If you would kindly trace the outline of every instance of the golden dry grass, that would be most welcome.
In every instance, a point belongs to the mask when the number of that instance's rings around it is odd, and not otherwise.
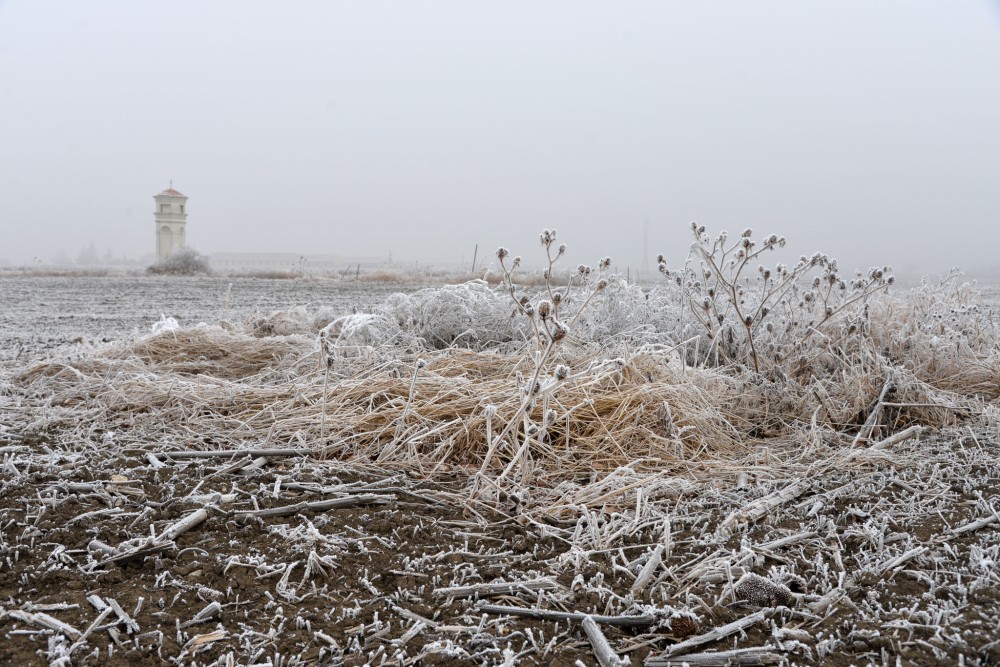
[[[913,299],[882,302],[874,311],[871,336],[854,347],[818,345],[771,377],[728,367],[687,366],[676,352],[663,346],[612,349],[579,344],[564,346],[553,361],[568,365],[571,375],[550,392],[548,404],[555,417],[542,433],[528,437],[528,424],[544,424],[541,399],[523,413],[518,379],[534,372],[530,343],[517,352],[452,348],[436,351],[388,346],[343,345],[326,369],[304,313],[289,313],[239,328],[206,327],[165,332],[118,345],[86,358],[40,363],[21,374],[18,381],[68,410],[61,416],[144,443],[156,439],[166,447],[303,446],[326,458],[407,468],[421,475],[459,469],[500,477],[511,470],[518,480],[552,488],[564,481],[602,476],[625,466],[650,472],[695,471],[759,459],[763,452],[780,464],[805,464],[818,448],[851,446],[873,412],[875,420],[865,438],[888,435],[914,423],[939,428],[974,414],[984,399],[998,394],[998,355],[986,331],[949,351],[934,346],[925,334],[900,337],[900,314],[925,307]],[[888,377],[892,390],[878,402]],[[496,454],[483,464],[492,441]],[[416,371],[418,355],[427,365]]]

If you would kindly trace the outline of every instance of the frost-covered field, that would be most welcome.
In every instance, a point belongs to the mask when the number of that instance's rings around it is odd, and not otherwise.
[[[296,305],[313,307],[326,306],[341,312],[370,309],[388,294],[403,288],[398,285],[353,282],[211,277],[95,276],[54,277],[50,276],[5,276],[0,272],[0,363],[16,358],[23,362],[75,342],[107,342],[138,333],[148,333],[161,316],[173,317],[184,326],[230,319],[237,321]]]
[[[670,270],[652,292],[603,276],[599,265],[562,291],[504,286],[405,287],[316,280],[0,277],[0,663],[265,665],[592,664],[996,664],[1000,659],[1000,376],[995,290],[980,294],[955,278],[891,296],[877,271],[834,292],[840,277],[817,259],[790,285],[778,266],[753,293],[736,292],[740,318],[721,300],[726,284]]]

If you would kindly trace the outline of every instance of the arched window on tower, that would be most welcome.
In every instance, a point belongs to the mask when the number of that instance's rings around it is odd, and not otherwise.
[[[170,228],[166,225],[163,225],[159,230],[158,249],[161,256],[167,256],[172,253],[172,236]]]

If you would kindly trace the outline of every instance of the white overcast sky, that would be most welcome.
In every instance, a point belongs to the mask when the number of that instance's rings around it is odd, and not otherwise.
[[[998,0],[791,0],[763,2],[336,2],[0,0],[0,257],[15,263],[77,254],[88,245],[137,258],[154,250],[153,195],[172,184],[189,197],[188,242],[203,253],[278,251],[373,256],[454,266],[505,245],[527,259],[539,256],[537,234],[543,227],[557,227],[573,264],[611,254],[620,269],[641,267],[644,256],[643,229],[648,220],[650,261],[661,252],[675,265],[686,255],[691,220],[718,230],[784,234],[794,255],[826,251],[848,269],[886,262],[909,272],[1000,266],[1000,6]]]

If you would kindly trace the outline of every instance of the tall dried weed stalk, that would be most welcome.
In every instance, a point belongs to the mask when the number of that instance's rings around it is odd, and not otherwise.
[[[795,339],[800,343],[829,329],[838,319],[859,314],[860,309],[876,294],[884,291],[895,281],[888,267],[874,268],[848,279],[841,275],[837,261],[822,253],[801,257],[793,267],[779,262],[772,268],[764,265],[761,258],[766,253],[785,246],[786,238],[771,234],[759,244],[753,240],[752,230],[746,228],[738,238],[731,240],[726,230],[712,238],[703,226],[691,223],[695,240],[683,268],[670,270],[663,255],[658,256],[659,270],[681,289],[693,317],[705,331],[714,350],[727,362],[749,364],[758,374],[765,367],[781,362],[790,347],[782,340]],[[767,349],[760,346],[762,338],[772,343]]]
[[[495,486],[520,466],[523,482],[530,476],[530,450],[532,443],[541,448],[553,424],[562,417],[552,404],[552,398],[559,387],[570,375],[569,366],[555,362],[558,349],[566,339],[573,326],[595,297],[608,286],[607,274],[612,262],[607,256],[599,262],[597,269],[581,264],[564,286],[556,283],[556,265],[566,254],[566,244],[557,244],[557,231],[546,229],[540,234],[540,242],[545,251],[547,264],[543,272],[544,285],[541,296],[534,301],[520,290],[516,275],[522,259],[518,256],[511,258],[508,250],[502,247],[497,250],[496,255],[503,274],[502,286],[509,295],[516,313],[527,320],[530,326],[533,344],[529,350],[531,369],[527,377],[519,373],[516,377],[520,407],[497,436],[492,437],[492,422],[497,412],[492,405],[487,406],[490,439],[480,470],[479,479],[484,477],[497,452],[507,444],[513,452],[507,464],[493,482]]]

